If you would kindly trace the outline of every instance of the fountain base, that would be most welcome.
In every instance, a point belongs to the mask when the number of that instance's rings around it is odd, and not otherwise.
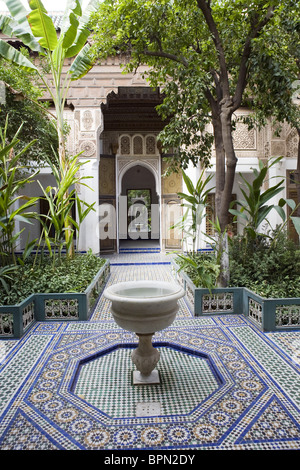
[[[151,385],[160,384],[160,379],[159,372],[155,369],[147,376],[142,375],[140,371],[133,371],[133,385]]]

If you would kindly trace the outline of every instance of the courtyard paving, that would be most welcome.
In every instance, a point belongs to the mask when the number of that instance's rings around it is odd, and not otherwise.
[[[300,331],[281,333],[262,333],[248,319],[241,315],[194,317],[185,298],[181,299],[179,312],[172,326],[155,334],[152,340],[162,355],[158,365],[161,381],[160,385],[138,386],[132,384],[133,365],[130,356],[137,343],[137,336],[118,327],[111,316],[109,301],[101,295],[89,322],[58,322],[36,323],[21,340],[1,340],[0,348],[0,450],[104,450],[108,451],[143,450],[147,451],[242,450],[300,450]],[[130,280],[150,279],[173,282],[170,271],[169,255],[142,251],[111,256],[111,274],[107,284]]]

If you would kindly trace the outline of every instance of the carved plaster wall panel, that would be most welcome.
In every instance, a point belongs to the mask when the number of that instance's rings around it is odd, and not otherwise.
[[[102,114],[100,109],[95,109],[76,109],[74,112],[74,120],[78,122],[80,133],[88,134],[92,133],[94,134],[98,129],[101,124],[102,120]]]
[[[87,139],[94,139],[95,135],[95,133],[93,132],[80,132],[79,135],[80,140]]]
[[[159,169],[159,164],[158,157],[154,157],[152,158],[144,158],[143,160],[148,166],[152,166],[151,167],[156,174],[158,175]]]
[[[256,130],[254,129],[248,130],[248,126],[242,122],[238,122],[236,125],[236,129],[233,133],[233,138],[234,146],[236,150],[255,150],[256,148]]]
[[[261,155],[263,154],[264,142],[264,132],[262,130],[258,130],[257,133],[257,152]]]
[[[133,135],[129,134],[124,134],[119,136],[119,151],[120,155],[150,155],[148,156],[160,155],[157,147],[156,135],[152,134],[143,135],[141,134],[137,134]]]
[[[131,151],[131,143],[130,136],[124,135],[120,137],[120,151],[121,155],[130,155]]]
[[[273,157],[284,156],[285,156],[286,152],[286,146],[284,141],[272,141],[271,146],[271,153]]]
[[[80,110],[75,110],[74,113],[74,120],[77,121],[79,127],[80,129]]]
[[[161,234],[163,242],[164,249],[180,249],[182,245],[182,233],[180,229],[176,228],[169,228],[172,226],[179,220],[182,215],[182,209],[180,205],[180,199],[171,197],[163,197],[162,214],[162,227]]]
[[[294,128],[289,132],[286,143],[287,149],[287,157],[293,158],[297,158],[298,151],[298,147],[299,137],[296,129]]]
[[[114,153],[113,154],[117,153],[119,147],[118,146],[118,138],[119,136],[117,132],[102,132],[101,137],[102,144],[102,148],[101,153],[107,155]]]
[[[287,128],[287,126],[285,125],[281,125],[277,127],[273,127],[272,132],[272,140],[286,140]]]
[[[89,109],[85,110],[82,110],[81,113],[81,127],[80,125],[81,131],[87,132],[96,130],[95,129],[95,121],[94,110],[90,110]]]
[[[96,152],[97,147],[96,146],[96,141],[89,140],[85,140],[80,142],[79,143],[79,152],[83,152],[81,155],[82,157],[95,158],[97,157]]]
[[[133,151],[134,155],[140,155],[144,154],[143,141],[143,140],[142,136],[138,135],[133,137]]]
[[[150,136],[146,136],[145,142],[146,150],[145,148],[145,153],[148,155],[154,155],[157,153],[156,148],[156,140],[155,136],[151,136],[150,134]]]

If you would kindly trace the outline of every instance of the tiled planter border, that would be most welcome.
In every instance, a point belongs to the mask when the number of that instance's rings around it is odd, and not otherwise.
[[[0,339],[16,339],[21,338],[30,326],[37,321],[84,321],[88,320],[94,308],[99,295],[102,291],[107,280],[110,274],[110,263],[108,259],[98,272],[91,283],[83,293],[39,293],[30,295],[27,299],[16,305],[0,306]],[[4,316],[8,321],[3,321]]]
[[[263,332],[278,331],[300,330],[300,298],[264,298],[258,295],[246,288],[240,287],[218,288],[211,291],[203,288],[197,288],[186,274],[182,271],[178,272],[179,267],[173,259],[171,262],[172,274],[177,281],[186,291],[186,298],[192,309],[195,316],[231,314],[242,314],[246,316],[258,326]]]

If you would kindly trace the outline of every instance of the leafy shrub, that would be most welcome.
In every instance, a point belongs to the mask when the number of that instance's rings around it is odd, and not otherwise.
[[[269,237],[259,236],[255,240],[241,236],[236,236],[231,239],[229,247],[230,273],[229,287],[245,287],[266,298],[273,298],[300,297],[300,248],[282,231],[274,231]],[[199,253],[188,255],[184,257],[179,255],[175,261],[190,278],[197,287],[215,288],[216,284],[218,264],[214,255]]]
[[[17,304],[32,294],[42,292],[49,293],[72,292],[84,292],[101,267],[105,263],[105,259],[98,257],[90,253],[82,255],[76,255],[74,259],[63,258],[53,270],[53,260],[48,257],[44,257],[38,266],[33,267],[33,258],[29,259],[14,272],[13,280],[10,284],[8,294],[5,289],[0,284],[0,305],[13,305]]]
[[[275,240],[275,243],[269,241],[264,237],[259,238],[254,242],[247,242],[245,238],[237,236],[233,238],[230,246],[230,286],[239,286],[248,288],[260,295],[267,297],[300,297],[300,248],[288,238],[284,232],[272,235],[269,240]]]
[[[219,273],[219,267],[216,260],[215,256],[213,255],[202,253],[196,253],[188,253],[186,256],[182,255],[178,255],[176,259],[176,263],[180,266],[180,270],[182,270],[188,275],[195,285],[197,287],[201,287],[211,289],[215,287],[216,283]]]

